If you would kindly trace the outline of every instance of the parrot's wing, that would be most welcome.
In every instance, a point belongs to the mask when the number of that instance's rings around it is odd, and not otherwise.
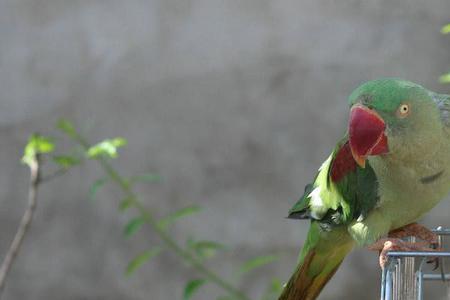
[[[326,227],[348,223],[356,219],[364,219],[368,212],[375,207],[379,198],[378,193],[378,182],[375,173],[367,161],[365,168],[359,167],[353,158],[347,137],[345,137],[336,147],[327,160],[323,163],[318,172],[313,183],[306,185],[304,194],[289,212],[289,218],[300,219],[308,218],[318,220],[320,224]]]

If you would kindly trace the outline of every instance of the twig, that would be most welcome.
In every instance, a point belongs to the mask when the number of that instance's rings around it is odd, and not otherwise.
[[[0,298],[4,289],[6,279],[14,261],[19,251],[25,236],[29,229],[37,203],[37,193],[38,187],[40,183],[40,159],[39,154],[36,154],[33,161],[28,164],[30,169],[30,180],[28,198],[28,204],[17,231],[8,251],[0,267]]]
[[[215,284],[224,290],[235,299],[240,300],[250,300],[248,297],[230,283],[222,278],[217,274],[206,266],[204,263],[189,252],[184,249],[163,229],[159,226],[153,212],[146,208],[142,202],[140,201],[127,180],[120,175],[109,162],[106,158],[101,156],[97,159],[105,172],[122,190],[129,201],[139,212],[145,221],[155,232],[163,242],[167,248],[172,250],[175,254],[190,265],[211,282]],[[78,134],[75,134],[71,137],[82,146],[86,150],[90,149],[90,145],[85,138]]]

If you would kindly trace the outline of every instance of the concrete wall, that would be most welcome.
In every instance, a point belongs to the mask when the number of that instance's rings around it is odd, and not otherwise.
[[[138,187],[147,205],[162,215],[191,203],[201,204],[205,210],[196,217],[185,220],[173,228],[173,235],[181,242],[190,235],[224,242],[232,248],[211,266],[229,276],[242,260],[261,254],[279,254],[281,260],[242,280],[243,288],[256,299],[261,295],[268,280],[276,275],[286,281],[291,273],[308,226],[307,222],[288,221],[284,217],[343,133],[347,116],[346,97],[360,82],[382,76],[397,76],[416,81],[434,90],[448,92],[450,88],[437,83],[438,76],[450,68],[450,39],[439,34],[439,27],[450,20],[449,0],[408,1],[376,0],[229,1],[209,0],[139,0],[117,1],[0,0],[0,253],[5,253],[26,203],[27,169],[19,163],[23,145],[31,131],[56,134],[52,127],[59,116],[73,119],[93,140],[119,135],[129,139],[129,145],[115,165],[125,174],[153,171],[165,177],[163,183]],[[134,254],[158,243],[152,232],[144,231],[127,241],[121,231],[129,216],[118,214],[119,191],[111,186],[102,191],[95,202],[88,201],[87,192],[92,181],[100,177],[100,170],[93,166],[83,166],[49,184],[42,189],[33,227],[9,279],[4,299],[181,299],[184,282],[196,276],[169,252],[139,270],[136,276],[125,278],[122,271]],[[361,250],[352,253],[324,292],[321,299],[374,299],[378,296],[379,274],[376,254]],[[425,224],[449,226],[450,205],[447,201],[428,215]],[[213,299],[221,291],[208,285],[196,299]]]

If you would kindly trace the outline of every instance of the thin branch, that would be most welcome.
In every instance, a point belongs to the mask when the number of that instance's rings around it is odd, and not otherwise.
[[[28,196],[28,204],[25,212],[22,218],[17,231],[8,251],[0,267],[0,298],[4,289],[6,279],[14,261],[20,249],[25,236],[29,230],[33,215],[36,208],[37,200],[37,193],[38,187],[40,183],[40,158],[38,153],[32,162],[28,163],[30,170],[30,180]]]
[[[247,296],[229,282],[224,279],[206,266],[204,263],[182,247],[163,229],[158,224],[153,212],[146,208],[132,188],[127,180],[119,174],[106,158],[101,156],[97,159],[105,172],[122,190],[129,201],[139,212],[145,221],[155,232],[163,242],[167,248],[172,250],[175,254],[190,265],[200,273],[207,279],[221,288],[231,295],[234,299],[241,300],[250,300]],[[90,145],[85,138],[78,134],[77,134],[72,137],[86,150],[90,148]]]

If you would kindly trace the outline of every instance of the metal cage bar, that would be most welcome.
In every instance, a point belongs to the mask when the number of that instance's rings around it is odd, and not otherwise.
[[[381,300],[423,300],[424,281],[440,280],[445,281],[450,279],[450,272],[446,273],[443,258],[450,257],[450,252],[443,252],[399,251],[387,252],[387,258],[386,267],[382,270],[381,287]],[[432,258],[437,258],[439,261],[439,273],[428,273],[423,270],[426,261]],[[450,229],[443,229],[440,227],[431,231],[438,235],[441,243],[441,238],[445,236],[450,236]],[[409,241],[415,241],[411,237]]]

